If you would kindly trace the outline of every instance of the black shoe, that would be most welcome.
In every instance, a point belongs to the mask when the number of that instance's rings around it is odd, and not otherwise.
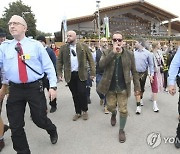
[[[180,140],[176,135],[175,142],[174,143],[175,147],[179,149],[180,147]]]
[[[52,113],[56,111],[57,109],[57,107],[52,106],[50,110],[50,113]]]
[[[57,131],[52,131],[54,132],[50,133],[50,139],[52,144],[56,144],[58,139],[58,136]]]
[[[5,146],[4,139],[1,139],[0,142],[0,153],[1,151],[4,147]]]
[[[5,133],[9,128],[9,126],[8,125],[4,125],[4,132],[2,133]]]

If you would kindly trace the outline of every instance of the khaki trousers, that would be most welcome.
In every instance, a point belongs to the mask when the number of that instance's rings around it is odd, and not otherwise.
[[[127,106],[128,99],[128,95],[126,90],[122,90],[124,91],[118,92],[109,91],[106,96],[107,102],[107,107],[110,112],[114,112],[115,111],[117,106],[121,116],[123,117],[127,117],[128,113]]]

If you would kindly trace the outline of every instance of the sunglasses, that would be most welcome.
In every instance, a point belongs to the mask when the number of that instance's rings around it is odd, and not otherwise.
[[[122,42],[123,39],[118,39],[114,38],[113,41],[114,42]]]

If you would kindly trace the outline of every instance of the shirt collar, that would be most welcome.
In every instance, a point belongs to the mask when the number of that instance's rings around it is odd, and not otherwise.
[[[21,45],[25,43],[24,42],[29,38],[25,37],[23,39],[19,41],[15,40],[16,44],[17,43],[19,42]]]
[[[76,48],[76,44],[74,45],[70,44],[70,48]]]
[[[142,52],[146,49],[144,48],[143,49],[139,49],[136,51],[141,52]]]

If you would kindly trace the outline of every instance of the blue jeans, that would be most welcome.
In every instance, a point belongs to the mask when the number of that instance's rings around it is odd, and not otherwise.
[[[100,99],[103,99],[104,101],[104,105],[106,105],[107,104],[105,95],[104,95],[100,93],[96,90],[97,94],[99,95]],[[100,74],[96,74],[96,87],[97,87],[102,77],[102,75]]]

